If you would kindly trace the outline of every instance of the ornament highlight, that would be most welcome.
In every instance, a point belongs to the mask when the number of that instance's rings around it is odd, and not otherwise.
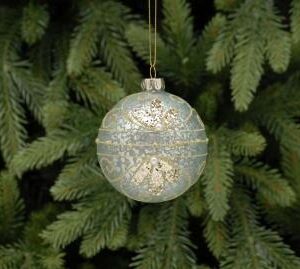
[[[103,120],[96,140],[98,159],[103,173],[109,182],[120,192],[132,199],[139,201],[152,203],[170,200],[179,196],[192,186],[197,181],[205,166],[208,140],[205,131],[204,125],[197,112],[187,102],[180,98],[164,91],[164,80],[156,78],[146,79],[142,82],[143,92],[130,95],[124,98],[107,113]]]

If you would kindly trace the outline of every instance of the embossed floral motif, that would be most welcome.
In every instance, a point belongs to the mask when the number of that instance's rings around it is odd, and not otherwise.
[[[130,111],[129,115],[132,121],[141,125],[149,129],[161,130],[168,129],[175,127],[178,117],[178,111],[173,108],[166,110],[161,100],[159,99],[155,99],[149,103],[151,104],[146,104],[137,107]]]
[[[156,157],[152,157],[141,164],[134,173],[132,180],[137,186],[147,181],[148,187],[148,191],[156,195],[158,195],[162,192],[164,188],[166,183],[171,183],[177,181],[179,177],[179,173],[178,169],[174,167],[169,160],[164,159],[160,159]]]

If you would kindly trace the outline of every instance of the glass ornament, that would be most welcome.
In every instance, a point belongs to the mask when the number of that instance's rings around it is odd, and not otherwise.
[[[208,140],[205,131],[204,125],[197,112],[187,102],[180,98],[164,91],[164,80],[156,78],[143,80],[142,85],[144,91],[125,97],[110,110],[103,119],[96,141],[98,159],[103,173],[109,182],[120,192],[132,199],[139,201],[152,203],[161,202],[173,199],[181,195],[197,181],[205,166]]]

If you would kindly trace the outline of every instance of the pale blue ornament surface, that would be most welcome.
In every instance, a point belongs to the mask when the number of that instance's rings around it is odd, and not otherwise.
[[[163,85],[158,84],[158,88],[153,84],[144,85],[148,90],[125,97],[107,113],[102,122],[96,142],[98,158],[102,171],[109,182],[120,192],[134,200],[145,202],[161,202],[173,199],[181,195],[197,181],[205,166],[208,140],[205,131],[204,125],[196,111],[184,100],[162,90]],[[153,81],[160,82],[158,78]]]

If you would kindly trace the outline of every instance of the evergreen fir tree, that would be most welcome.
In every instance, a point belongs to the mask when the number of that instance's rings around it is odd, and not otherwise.
[[[0,4],[0,146],[3,162],[0,174],[0,269],[36,268],[41,269],[78,268],[87,269],[98,268],[179,269],[189,268],[206,269],[212,268],[231,269],[300,269],[299,227],[300,205],[300,85],[300,0],[292,0],[287,2],[252,0],[214,0],[215,13],[202,29],[198,29],[192,0],[163,0],[158,39],[158,70],[174,93],[186,99],[196,108],[206,125],[209,138],[208,159],[204,174],[188,192],[175,200],[159,204],[143,204],[128,199],[111,187],[104,177],[97,163],[95,139],[101,120],[109,109],[125,95],[138,91],[143,71],[149,60],[146,20],[132,9],[134,4],[119,0],[63,1],[29,1]],[[24,193],[23,182],[28,180],[32,171],[42,175],[49,166],[59,174],[51,178],[52,185],[49,191],[57,205],[41,203],[32,209]],[[106,266],[100,255],[108,251],[118,258]],[[69,255],[74,255],[80,266],[69,261]],[[31,125],[37,125],[39,132],[32,131]],[[44,189],[49,187],[45,182],[38,182]]]

